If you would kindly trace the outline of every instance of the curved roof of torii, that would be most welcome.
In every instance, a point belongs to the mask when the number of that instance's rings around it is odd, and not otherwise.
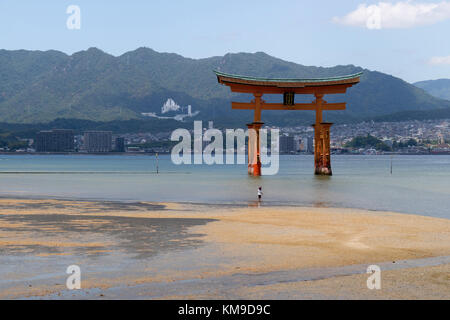
[[[354,74],[341,76],[322,78],[304,78],[300,79],[278,78],[263,78],[244,76],[224,73],[216,70],[214,72],[217,76],[219,84],[231,85],[235,84],[238,85],[257,86],[281,88],[294,88],[317,87],[339,85],[351,85],[359,83],[362,72]]]

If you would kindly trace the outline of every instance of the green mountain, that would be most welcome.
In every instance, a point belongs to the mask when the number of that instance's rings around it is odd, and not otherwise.
[[[410,111],[403,111],[387,115],[380,116],[369,119],[379,122],[395,122],[417,120],[433,120],[446,119],[450,119],[450,108],[442,108],[440,109],[428,110],[424,111],[420,110]]]
[[[327,113],[327,121],[356,121],[411,110],[432,110],[450,107],[450,101],[435,98],[424,91],[398,78],[378,72],[367,70],[351,65],[328,68],[305,66],[281,60],[262,53],[241,53],[203,59],[189,59],[176,54],[162,53],[146,48],[141,48],[115,57],[95,48],[90,49],[69,55],[56,51],[14,51],[0,50],[0,122],[21,123],[41,123],[60,118],[105,121],[136,119],[143,118],[142,113],[160,112],[164,103],[170,97],[180,106],[192,105],[193,111],[200,111],[196,119],[211,120],[224,125],[241,124],[251,120],[251,112],[230,110],[231,97],[244,100],[251,98],[244,95],[237,97],[232,95],[227,87],[219,85],[212,69],[218,69],[225,72],[255,76],[278,77],[323,77],[349,74],[364,71],[360,84],[350,89],[344,97],[325,97],[329,101],[348,101],[348,110]],[[266,111],[262,117],[266,123],[282,125],[304,124],[312,121],[313,115],[307,112]],[[266,100],[282,99],[268,96]],[[302,97],[311,101],[313,97]]]
[[[450,79],[440,79],[436,80],[433,80],[421,81],[413,84],[416,86],[422,89],[423,89],[431,95],[435,97],[443,99],[450,100]]]

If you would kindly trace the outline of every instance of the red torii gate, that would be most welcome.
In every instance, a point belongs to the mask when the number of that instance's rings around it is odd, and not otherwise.
[[[327,94],[342,94],[346,93],[347,88],[359,83],[362,72],[350,75],[325,78],[301,79],[277,79],[259,78],[229,74],[218,71],[214,71],[217,77],[219,83],[230,87],[232,92],[253,94],[254,98],[250,103],[232,102],[232,109],[247,110],[254,110],[254,119],[253,123],[247,125],[249,129],[254,129],[256,132],[256,136],[249,139],[249,152],[252,146],[256,151],[254,155],[254,159],[250,159],[250,151],[249,154],[249,174],[257,176],[261,175],[260,148],[259,130],[264,124],[261,120],[261,114],[262,110],[311,110],[316,111],[316,121],[314,125],[315,135],[314,134],[315,146],[314,150],[315,168],[315,174],[320,175],[332,175],[330,153],[330,128],[332,123],[323,122],[323,111],[328,110],[345,110],[347,103],[328,103],[322,98]],[[283,94],[283,103],[267,103],[261,98],[265,94]],[[311,103],[295,103],[295,94],[310,94],[314,95],[316,99]]]

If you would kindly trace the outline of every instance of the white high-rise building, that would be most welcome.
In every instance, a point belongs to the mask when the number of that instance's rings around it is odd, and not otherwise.
[[[164,114],[171,111],[177,111],[181,108],[180,107],[173,99],[169,98],[163,106],[161,110],[161,113]]]

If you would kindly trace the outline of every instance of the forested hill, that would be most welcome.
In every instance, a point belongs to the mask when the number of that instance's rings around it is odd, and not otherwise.
[[[421,81],[413,84],[416,86],[423,89],[431,95],[435,96],[435,97],[443,99],[450,100],[450,79],[440,79],[436,80],[433,80]]]
[[[247,111],[231,111],[230,104],[231,93],[227,87],[219,85],[212,71],[216,69],[226,72],[253,76],[310,78],[343,75],[364,71],[360,84],[350,89],[345,97],[329,98],[329,101],[344,101],[348,103],[347,111],[327,112],[327,120],[335,121],[367,119],[410,110],[433,110],[450,107],[450,102],[432,96],[423,90],[400,79],[380,72],[367,70],[351,65],[328,68],[301,65],[281,60],[263,53],[240,53],[195,60],[169,53],[160,53],[147,48],[140,48],[116,57],[95,48],[69,55],[56,51],[14,51],[0,50],[0,122],[29,123],[43,123],[59,118],[104,121],[136,119],[143,118],[142,113],[158,113],[165,102],[171,97],[181,107],[191,105],[194,112],[199,111],[195,119],[212,120],[228,123],[244,123],[252,118]],[[264,121],[269,124],[291,125],[309,122],[313,115],[306,112],[289,112],[271,111],[264,114]]]

